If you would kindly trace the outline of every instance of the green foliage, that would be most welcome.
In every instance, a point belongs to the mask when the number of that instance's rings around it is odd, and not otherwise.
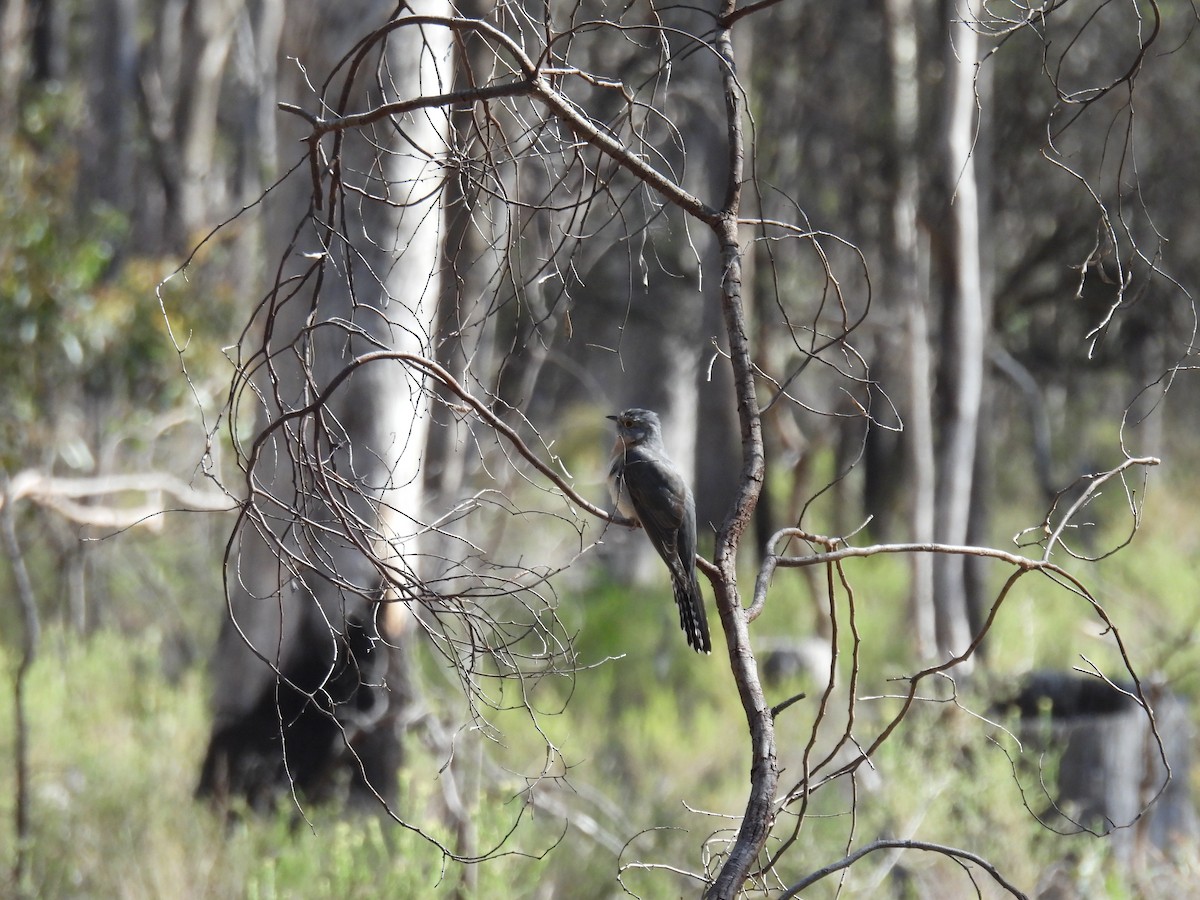
[[[99,204],[81,209],[79,129],[82,114],[78,92],[59,87],[42,90],[23,105],[21,122],[0,143],[0,320],[6,324],[0,336],[0,392],[6,399],[6,414],[0,421],[0,458],[13,467],[50,458],[63,451],[64,436],[58,425],[79,415],[78,409],[100,400],[129,402],[144,415],[182,399],[188,384],[178,377],[179,362],[166,330],[155,286],[174,264],[138,254],[131,244],[130,224],[121,212]],[[228,286],[199,279],[194,286],[171,286],[166,297],[181,343],[196,334],[227,334],[231,296]]]
[[[104,349],[105,338],[95,336],[85,323],[97,303],[92,293],[112,261],[122,225],[116,216],[99,213],[82,221],[73,205],[79,160],[73,142],[64,139],[64,123],[79,116],[69,95],[49,91],[25,107],[22,121],[0,154],[0,298],[0,315],[6,323],[0,355],[0,390],[12,401],[0,447],[8,450],[28,442],[22,432],[51,405],[63,380],[87,372]]]

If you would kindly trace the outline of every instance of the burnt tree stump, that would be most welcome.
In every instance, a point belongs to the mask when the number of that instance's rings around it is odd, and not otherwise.
[[[1162,744],[1161,751],[1146,711],[1133,696],[1133,685],[1114,686],[1098,678],[1069,672],[1041,671],[1027,676],[1010,704],[1021,713],[1019,736],[1029,754],[1057,760],[1057,776],[1045,786],[1051,805],[1039,818],[1057,830],[1087,830],[1112,840],[1117,858],[1128,862],[1150,847],[1166,853],[1182,841],[1192,841],[1197,832],[1197,819],[1189,784],[1194,731],[1185,702],[1162,687],[1145,688]],[[1039,764],[1039,776],[1044,776],[1044,762]]]
[[[222,805],[239,796],[253,808],[265,810],[293,789],[310,801],[340,797],[356,804],[393,800],[402,755],[401,730],[410,691],[400,649],[382,639],[376,624],[377,604],[358,594],[344,592],[316,576],[284,586],[281,598],[240,599],[224,621],[213,660],[213,724],[196,794]]]

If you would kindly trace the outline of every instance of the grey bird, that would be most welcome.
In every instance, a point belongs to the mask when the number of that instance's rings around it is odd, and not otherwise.
[[[652,411],[634,408],[608,418],[617,423],[617,439],[608,478],[610,491],[619,513],[638,522],[670,570],[681,625],[690,646],[699,652],[710,653],[711,644],[703,601],[695,569],[696,539],[695,503],[691,491],[666,454],[658,415]]]

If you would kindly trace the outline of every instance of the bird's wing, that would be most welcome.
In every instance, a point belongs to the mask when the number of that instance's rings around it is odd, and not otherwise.
[[[683,561],[685,570],[687,561],[680,558],[680,531],[688,512],[686,500],[689,489],[670,463],[653,454],[633,451],[627,453],[622,474],[625,489],[640,522],[659,554],[673,570]]]

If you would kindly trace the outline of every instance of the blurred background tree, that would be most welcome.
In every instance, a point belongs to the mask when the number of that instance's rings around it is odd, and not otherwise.
[[[738,811],[745,763],[729,740],[731,685],[677,648],[666,583],[642,535],[604,526],[548,486],[494,426],[502,423],[594,502],[603,504],[607,412],[638,404],[663,412],[672,456],[694,477],[705,556],[738,488],[739,428],[721,320],[721,266],[711,234],[521,100],[450,104],[444,123],[409,114],[327,134],[314,146],[342,170],[310,172],[304,143],[314,123],[276,109],[279,100],[322,119],[421,93],[478,90],[514,74],[485,32],[428,29],[406,50],[395,39],[351,76],[354,48],[394,11],[386,2],[290,9],[280,2],[5,0],[0,17],[0,341],[0,461],[17,488],[7,500],[47,632],[41,672],[101,671],[142,700],[111,715],[173,728],[174,766],[151,770],[134,750],[102,742],[108,758],[159,778],[124,792],[149,800],[173,782],[182,821],[145,819],[122,853],[154,847],[172,873],[141,891],[251,893],[266,883],[356,885],[354,868],[383,858],[397,882],[413,873],[387,853],[388,836],[346,843],[328,822],[319,863],[288,855],[286,828],[182,861],[178,846],[223,837],[186,798],[226,725],[259,729],[245,777],[206,786],[268,807],[297,783],[311,799],[358,786],[434,839],[437,854],[483,855],[536,796],[573,849],[519,871],[553,890],[595,866],[592,894],[609,895],[618,861],[698,859],[697,843],[640,829],[678,821],[678,805]],[[887,3],[778,4],[739,19],[733,33],[749,116],[745,218],[801,225],[800,233],[746,224],[741,236],[768,472],[748,561],[780,526],[874,538],[1003,546],[1018,528],[1051,534],[1079,492],[1129,457],[1162,456],[1169,493],[1138,540],[1163,560],[1097,570],[1106,594],[1143,612],[1130,638],[1176,692],[1195,693],[1186,521],[1197,397],[1187,378],[1195,335],[1195,182],[1189,167],[1197,80],[1190,6],[1137,2],[1024,6],[892,0]],[[479,4],[459,6],[527,49],[551,47],[563,65],[580,107],[694,196],[719,202],[727,147],[707,10]],[[770,688],[781,697],[858,677],[871,684],[963,649],[995,598],[997,575],[974,559],[914,557],[908,570],[876,563],[864,578],[873,618],[846,644],[846,596],[827,594],[818,577],[787,580],[752,634],[761,655],[783,650],[811,666]],[[69,812],[104,832],[104,753],[83,761],[62,749],[36,757],[26,833],[4,841],[21,859],[20,886],[48,895],[105,891],[104,852],[63,863]],[[998,620],[987,643],[996,674],[1074,662],[1083,620],[1030,591],[1031,615]],[[1100,557],[1140,521],[1141,483],[1102,490],[1064,534],[1071,551]],[[365,367],[295,433],[286,425],[365,351],[411,352],[435,361],[496,418],[470,408],[442,381]],[[907,833],[946,785],[881,796],[855,820],[864,834]],[[972,836],[985,850],[1020,802],[1009,795],[989,822],[977,808],[928,817],[928,833]],[[54,678],[25,683],[34,748],[77,743],[38,717],[71,706]],[[284,500],[232,518],[150,512],[281,496]],[[638,867],[623,871],[645,896],[695,889]],[[957,756],[983,739],[949,730],[945,772],[983,779]],[[0,606],[6,655],[15,668],[23,619],[17,603]],[[1078,850],[1058,848],[1017,867],[1030,885]],[[324,759],[284,755],[302,713],[325,730],[292,741]],[[83,701],[67,721],[85,734],[108,700]],[[388,780],[404,733],[415,728],[404,777]],[[224,851],[236,857],[224,883],[199,874]],[[387,745],[372,768],[359,738],[377,728]],[[691,734],[697,776],[683,779],[679,734]],[[372,610],[420,609],[389,632]],[[838,824],[808,864],[840,856]],[[880,865],[874,872],[929,885],[932,875]],[[216,727],[201,712],[209,686],[216,692]],[[220,661],[209,680],[201,663],[216,641]],[[910,753],[935,743],[921,720]],[[559,833],[534,829],[530,844],[544,849]],[[276,869],[246,862],[268,846]],[[964,302],[979,317],[964,339]],[[835,797],[812,811],[845,812]]]

